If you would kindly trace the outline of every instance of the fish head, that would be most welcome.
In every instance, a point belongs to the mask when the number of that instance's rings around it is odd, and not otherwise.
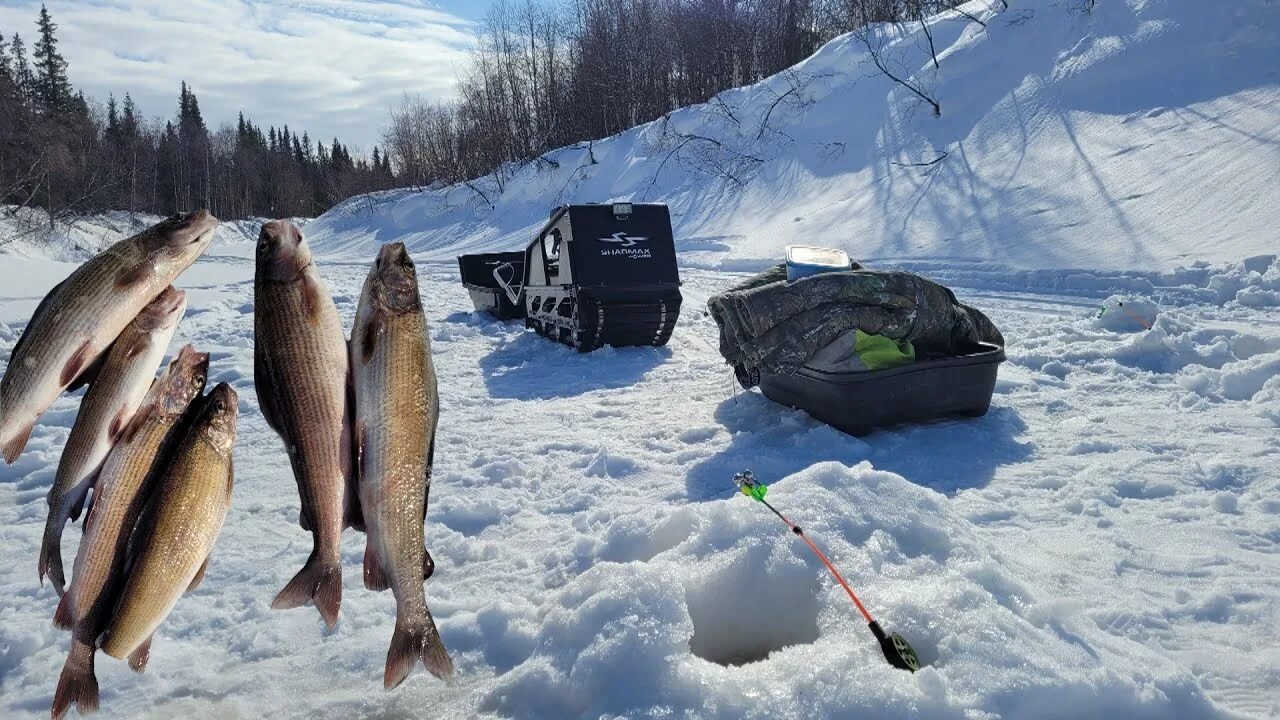
[[[236,428],[238,413],[238,395],[227,383],[223,382],[217,385],[206,399],[198,424],[199,430],[205,439],[220,453],[229,456],[236,438]]]
[[[145,253],[154,259],[158,268],[166,263],[183,269],[203,254],[211,242],[219,222],[209,211],[201,209],[194,212],[174,215],[153,226],[139,235],[138,239]]]
[[[404,244],[399,242],[382,245],[366,283],[366,290],[373,305],[379,311],[395,314],[416,311],[421,308],[421,303],[415,266]]]
[[[258,282],[289,282],[297,279],[312,262],[311,253],[299,228],[289,220],[274,220],[263,225],[258,238],[256,256],[256,277]]]
[[[182,348],[168,367],[158,383],[158,396],[156,400],[160,412],[164,417],[176,418],[184,413],[193,400],[201,396],[206,385],[209,361],[208,353],[198,352],[189,344]]]
[[[166,288],[140,312],[136,321],[141,329],[148,332],[166,331],[176,325],[183,316],[186,308],[186,297],[184,292],[170,285]]]

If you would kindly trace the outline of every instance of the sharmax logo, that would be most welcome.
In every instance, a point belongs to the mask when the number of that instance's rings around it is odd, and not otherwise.
[[[609,237],[598,238],[601,242],[618,243],[623,247],[632,247],[641,242],[647,242],[649,238],[638,236],[630,236],[623,232],[618,232]]]

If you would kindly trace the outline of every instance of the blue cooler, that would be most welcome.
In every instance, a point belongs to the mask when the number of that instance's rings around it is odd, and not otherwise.
[[[846,271],[852,269],[852,262],[847,253],[839,249],[813,246],[792,245],[785,248],[786,269],[788,283],[802,278],[827,272]]]

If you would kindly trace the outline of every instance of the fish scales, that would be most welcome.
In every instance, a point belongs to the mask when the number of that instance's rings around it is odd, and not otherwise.
[[[274,608],[289,608],[314,603],[329,628],[336,624],[341,600],[341,533],[346,522],[350,443],[347,425],[347,347],[337,310],[316,270],[300,231],[286,220],[265,224],[259,238],[257,269],[255,275],[255,385],[264,414],[285,443],[301,501],[300,521],[313,535],[313,550],[305,565],[271,602]]]
[[[438,409],[438,396],[425,319],[421,306],[415,269],[402,243],[384,245],[362,291],[351,344],[352,365],[356,398],[356,435],[359,459],[359,491],[366,529],[365,582],[368,588],[393,590],[398,612],[384,671],[384,686],[393,689],[420,660],[432,674],[448,679],[454,668],[427,606],[423,577],[433,565],[424,547],[424,523]]]
[[[65,581],[60,543],[65,523],[77,517],[103,461],[151,387],[155,373],[186,306],[185,294],[169,286],[139,313],[120,334],[107,352],[98,375],[85,394],[61,456],[47,500],[49,511],[38,563],[38,572],[41,582],[48,573],[57,593],[62,594]]]
[[[93,659],[99,636],[105,628],[123,585],[123,573],[129,539],[155,485],[159,468],[165,467],[181,428],[179,424],[192,402],[202,394],[207,374],[208,356],[186,345],[148,392],[127,436],[111,450],[103,464],[97,489],[99,496],[88,520],[75,562],[73,580],[56,613],[54,623],[72,628],[72,647],[54,694],[53,717],[59,717],[75,702],[83,713],[97,707],[98,696]],[[130,661],[137,671],[145,664],[145,658]]]
[[[235,440],[236,394],[223,382],[202,403],[199,414],[174,451],[157,482],[157,488],[142,517],[129,547],[132,560],[126,583],[105,636],[102,649],[112,657],[123,658],[143,647],[183,594],[200,577],[225,520],[230,503],[232,481],[231,450]]]

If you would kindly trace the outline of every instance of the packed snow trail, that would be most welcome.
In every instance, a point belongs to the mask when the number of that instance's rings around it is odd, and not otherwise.
[[[326,635],[313,610],[270,611],[270,598],[311,549],[297,522],[297,494],[279,440],[267,430],[252,393],[252,262],[248,247],[220,245],[183,277],[191,308],[174,341],[212,352],[210,382],[228,381],[243,402],[233,506],[203,585],[180,603],[158,633],[148,673],[139,676],[109,659],[99,663],[103,708],[119,716],[496,715],[522,717],[654,717],[687,712],[702,717],[994,715],[1270,716],[1280,711],[1274,692],[1279,671],[1280,525],[1279,520],[1280,329],[1261,311],[1236,304],[1168,306],[1150,331],[1120,332],[1099,327],[1097,299],[957,290],[989,312],[1011,340],[991,410],[986,417],[905,427],[855,439],[731,385],[704,299],[742,276],[705,270],[685,273],[686,308],[669,347],[602,350],[585,355],[472,312],[453,265],[419,264],[443,403],[427,536],[438,570],[427,586],[429,602],[459,669],[450,687],[421,674],[390,694],[378,682],[394,616],[390,603],[360,587],[361,537],[344,534],[345,601],[336,631]],[[68,637],[49,623],[57,598],[34,579],[45,493],[79,398],[68,395],[45,416],[21,461],[0,471],[0,537],[11,558],[0,569],[0,681],[6,718],[46,714]],[[775,519],[735,497],[732,474],[747,467],[771,485],[770,497],[821,544],[883,623],[908,637],[929,667],[913,676],[888,668],[843,594],[804,548],[778,532]],[[20,279],[0,291],[0,357],[6,357],[36,301],[71,265],[5,257]],[[369,261],[321,262],[347,327]],[[64,553],[74,553],[79,525],[65,533]],[[763,659],[743,669],[715,663]]]

